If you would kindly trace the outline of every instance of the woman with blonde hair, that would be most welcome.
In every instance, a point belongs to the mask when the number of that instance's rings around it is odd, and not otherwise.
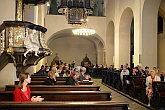
[[[148,97],[148,102],[149,100],[148,105],[149,107],[150,105],[150,101],[152,97],[153,93],[152,84],[153,81],[160,81],[160,77],[156,75],[156,74],[155,70],[150,70],[150,77],[149,75],[146,79],[146,87],[147,85],[146,89],[146,93]]]
[[[52,71],[51,71],[47,74],[49,74],[45,81],[45,84],[48,85],[55,85],[56,83],[56,77],[54,72]]]
[[[26,84],[31,83],[31,81],[30,74],[28,73],[22,73],[20,74],[19,75],[19,82],[14,91],[14,101],[19,102],[40,102],[44,100],[45,99],[40,97],[42,96],[36,96],[38,97],[34,96],[31,98],[30,87]]]

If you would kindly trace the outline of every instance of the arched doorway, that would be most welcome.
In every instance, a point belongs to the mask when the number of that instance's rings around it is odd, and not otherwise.
[[[152,68],[152,67],[157,66],[157,21],[158,11],[160,4],[161,0],[145,0],[142,11],[142,28],[140,29],[142,29],[141,33],[142,31],[141,42],[141,50],[140,48],[141,52],[140,63],[141,63],[143,68],[146,66],[148,66]]]
[[[158,30],[158,38],[157,36],[158,44],[158,48],[157,46],[158,52],[158,66],[160,70],[160,71],[165,70],[165,56],[164,58],[165,54],[164,48],[165,46],[165,27],[164,29],[165,25],[165,1],[163,0],[162,0],[159,7],[158,18],[158,23],[157,21],[158,25],[157,25],[158,27],[157,32]]]
[[[113,58],[114,60],[114,22],[112,21],[110,21],[107,27],[107,31],[106,42],[106,61],[107,65],[114,65]]]
[[[65,29],[53,34],[48,40],[47,43],[48,47],[53,51],[53,54],[51,56],[47,57],[47,62],[50,63],[53,59],[55,56],[55,54],[59,54],[58,55],[62,61],[62,62],[66,63],[70,63],[73,61],[74,61],[76,65],[81,65],[81,62],[86,55],[87,55],[90,60],[92,64],[96,64],[99,60],[99,63],[102,63],[103,62],[102,58],[101,58],[97,56],[102,56],[99,54],[103,54],[103,51],[101,53],[97,51],[99,50],[103,50],[104,47],[104,46],[100,38],[97,34],[93,36],[77,36],[72,34],[72,28],[68,29]],[[102,45],[100,47],[100,41]]]
[[[133,12],[131,8],[126,8],[123,12],[120,19],[119,30],[119,64],[122,65],[126,63],[131,64],[132,64],[131,60],[130,59],[132,58],[131,47],[131,40],[132,42],[130,35],[131,37],[131,27],[133,16]]]

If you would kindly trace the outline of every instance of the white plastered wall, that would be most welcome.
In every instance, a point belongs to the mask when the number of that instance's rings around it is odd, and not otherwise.
[[[163,28],[163,33],[159,33],[158,36],[158,65],[160,72],[164,70],[165,70],[165,56],[164,58],[165,54],[164,48],[165,46],[165,1],[162,0],[159,8],[159,14],[163,19],[163,26],[164,30]]]
[[[143,68],[147,65],[148,66],[152,68],[152,67],[157,66],[157,21],[158,11],[161,0],[145,0],[142,13],[142,29],[141,27],[142,31],[141,30],[142,34],[142,38],[141,42],[142,40],[141,52],[142,52],[140,56],[141,56],[140,61],[141,64]]]
[[[8,63],[0,72],[0,87],[5,87],[5,85],[14,85],[14,81],[18,80],[16,76],[16,69],[14,65],[12,64],[14,63]]]
[[[15,20],[15,8],[16,10],[15,4],[16,6],[15,0],[0,0],[0,24],[4,23],[2,22],[4,21],[8,21],[13,20],[11,21]],[[0,87],[3,87],[8,84],[14,84],[14,82],[16,79],[16,67],[11,63],[7,64],[0,72]]]
[[[53,36],[57,33],[63,30],[73,28],[70,24],[67,24],[67,21],[65,16],[57,15],[47,15],[45,19],[45,26],[48,30],[46,34],[46,37],[47,43],[51,42],[49,41],[51,37],[55,37],[57,36]],[[105,31],[106,25],[105,27],[106,23],[106,18],[104,17],[94,17],[90,16],[92,17],[88,17],[89,21],[88,23],[88,27],[92,28],[96,30],[97,36],[94,37],[100,36],[99,37],[100,41],[102,41],[103,46],[105,45],[106,29]],[[102,56],[97,58],[99,64],[103,64],[104,62],[104,58],[102,58],[103,56],[103,52],[102,50],[100,54],[100,50],[97,55]],[[64,31],[64,35],[66,34]],[[49,61],[48,63],[50,63]]]
[[[15,20],[15,8],[16,10],[15,5],[15,0],[0,0],[0,16],[1,14],[0,19],[0,24],[4,23],[2,22],[4,21],[11,20]]]
[[[121,33],[122,30],[119,30],[121,17],[125,9],[128,8],[132,9],[134,20],[134,64],[135,66],[140,64],[143,68],[147,65],[152,67],[157,65],[157,38],[156,40],[157,32],[157,15],[158,7],[160,3],[160,0],[157,1],[153,0],[131,0],[127,1],[123,0],[112,0],[115,7],[112,8],[114,14],[111,14],[106,11],[107,13],[107,21],[114,21],[114,27],[115,31],[114,40],[114,66],[117,68],[119,68],[122,62],[123,63],[128,63],[129,61],[130,60],[126,57],[121,57],[122,54],[120,50],[122,48],[119,46],[124,44],[120,44],[120,37],[119,37]],[[146,12],[144,12],[143,8],[144,2],[148,2],[148,4],[149,8],[145,8]],[[121,63],[119,59],[123,60]],[[112,9],[110,8],[106,8],[110,10]],[[110,0],[109,2],[106,3],[110,3]],[[122,33],[126,33],[124,32],[122,32]]]
[[[134,18],[135,16],[135,21],[133,21],[138,23],[134,25],[135,32],[134,30],[136,41],[136,45],[135,50],[136,48],[135,52],[136,51],[135,57],[134,59],[136,64],[140,63],[138,61],[139,59],[137,49],[139,52],[139,36],[141,36],[137,33],[139,33],[139,28],[140,28],[139,24],[140,18],[138,17],[140,12],[140,7],[139,9],[140,3],[139,5],[140,1],[138,0],[131,0],[127,1],[119,0],[114,0],[113,2],[115,5],[114,10],[113,8],[111,9],[115,11],[114,12],[114,16],[110,15],[107,20],[109,20],[110,22],[110,20],[114,21],[114,27],[115,31],[114,34],[115,32],[114,39],[114,66],[115,68],[119,68],[121,64],[125,63],[129,63],[129,61],[128,57],[121,57],[122,53],[120,51],[120,45],[124,45],[125,44],[121,44],[120,39],[120,33],[125,33],[121,31],[123,30],[119,30],[121,17],[123,13],[126,8],[130,8],[132,10],[133,14]],[[120,61],[119,59],[123,60],[124,61]]]

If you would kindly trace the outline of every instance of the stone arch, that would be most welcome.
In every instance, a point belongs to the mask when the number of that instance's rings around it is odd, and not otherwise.
[[[160,22],[157,23],[162,23],[161,25],[163,26],[162,30],[164,31],[158,32],[158,40],[157,38],[158,42],[158,49],[157,47],[158,51],[158,59],[157,57],[158,62],[158,66],[160,70],[160,71],[165,70],[165,56],[164,58],[165,54],[164,48],[165,46],[165,1],[163,0],[162,0],[160,4],[159,9],[158,16],[160,16],[162,18],[163,22],[164,23]],[[160,24],[157,25],[159,26]]]
[[[157,21],[158,11],[160,4],[161,0],[145,0],[144,3],[142,10],[142,26],[141,30],[142,34],[141,39],[141,47],[140,51],[141,49],[140,60],[140,64],[142,65],[143,69],[146,65],[150,67],[157,66]]]
[[[130,35],[131,23],[134,16],[133,13],[132,9],[128,7],[128,8],[125,9],[122,14],[120,19],[119,30],[119,64],[121,65],[126,63],[130,64],[130,46],[131,48],[130,39]]]
[[[55,33],[51,36],[49,38],[47,41],[47,44],[50,49],[53,50],[53,54],[47,58],[48,63],[51,62],[52,58],[53,55],[53,57],[55,56],[54,54],[58,53],[58,54],[62,61],[69,63],[74,60],[77,66],[81,64],[81,62],[87,53],[88,58],[91,60],[92,64],[95,64],[103,58],[98,57],[101,53],[98,52],[98,50],[103,50],[105,44],[101,38],[101,37],[96,34],[92,36],[77,36],[72,34],[72,29],[74,28],[70,28],[68,29],[61,30]],[[100,41],[102,45],[100,47]],[[68,52],[65,52],[66,51]]]
[[[106,34],[106,64],[109,65],[114,64],[113,60],[114,54],[114,22],[112,21],[111,20],[108,24]]]

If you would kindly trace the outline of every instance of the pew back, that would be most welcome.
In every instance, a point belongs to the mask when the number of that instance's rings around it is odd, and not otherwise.
[[[28,85],[45,85],[45,81],[30,81],[32,82]],[[81,81],[80,80],[79,85],[92,85],[93,83],[93,81]],[[56,81],[56,85],[66,85],[66,81]],[[17,85],[19,81],[15,81],[15,85]]]
[[[31,75],[31,80],[34,81],[45,81],[47,76],[46,77],[44,76],[34,76],[32,77]],[[67,77],[56,77],[56,80],[59,81],[65,81],[69,78]]]
[[[14,110],[30,110],[28,109],[33,110],[128,110],[128,103],[122,102],[105,101],[94,101],[90,102],[39,102],[35,103],[29,102],[24,103],[10,102],[0,102],[0,109],[7,110],[11,109]]]
[[[75,86],[73,85],[29,85],[32,92],[33,91],[100,91],[100,86],[86,85]],[[6,86],[5,90],[8,91],[14,91],[15,87],[14,85],[6,85]]]
[[[34,96],[41,96],[43,97],[45,101],[110,101],[111,99],[111,94],[110,92],[96,91],[31,91],[31,95]],[[13,99],[13,91],[0,91],[0,101],[12,101]]]

